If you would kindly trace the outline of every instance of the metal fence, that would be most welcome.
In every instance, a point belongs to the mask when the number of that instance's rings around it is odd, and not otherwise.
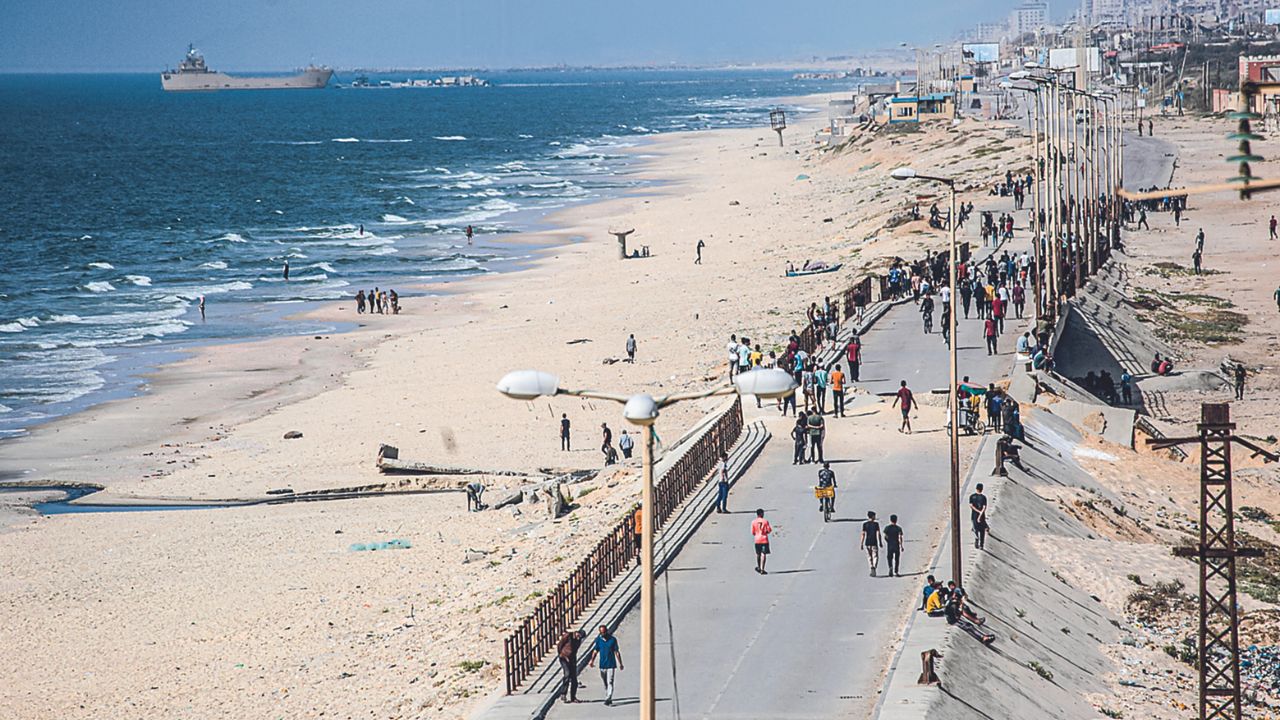
[[[513,694],[554,647],[562,634],[573,625],[609,584],[623,572],[629,560],[637,555],[633,538],[635,505],[555,589],[547,594],[504,642],[506,693]],[[744,424],[740,398],[698,438],[655,483],[654,500],[655,530],[660,529],[685,499],[702,484],[713,470],[722,453],[727,453],[740,435]]]

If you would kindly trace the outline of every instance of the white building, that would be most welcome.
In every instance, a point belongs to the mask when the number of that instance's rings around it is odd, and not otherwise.
[[[1049,12],[1048,3],[1043,0],[1028,0],[1013,10],[1009,22],[1010,30],[1014,36],[1038,32],[1049,25]]]

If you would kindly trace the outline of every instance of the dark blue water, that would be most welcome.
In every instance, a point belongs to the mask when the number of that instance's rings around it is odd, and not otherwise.
[[[341,329],[285,321],[287,311],[375,287],[410,287],[435,278],[478,274],[525,251],[503,243],[503,235],[528,229],[541,215],[569,204],[622,193],[640,184],[630,173],[646,137],[662,132],[766,124],[774,98],[847,88],[849,82],[795,81],[785,72],[580,72],[494,72],[490,88],[350,89],[173,94],[160,91],[158,76],[0,76],[0,438],[100,400],[132,391],[136,370],[191,343]],[[207,298],[207,320],[195,309],[199,297]],[[476,229],[474,246],[461,234],[468,224]],[[288,283],[280,271],[286,259],[292,268]]]

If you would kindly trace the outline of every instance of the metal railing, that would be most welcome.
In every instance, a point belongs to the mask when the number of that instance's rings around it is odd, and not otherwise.
[[[634,511],[637,506],[633,506],[626,514],[557,587],[545,596],[504,642],[504,661],[507,694],[514,693],[553,648],[563,633],[572,626],[613,580],[623,573],[630,559],[637,556],[634,540]],[[741,435],[743,424],[742,402],[738,398],[655,482],[654,499],[655,530],[661,528],[676,510],[711,474],[722,453],[727,453]]]

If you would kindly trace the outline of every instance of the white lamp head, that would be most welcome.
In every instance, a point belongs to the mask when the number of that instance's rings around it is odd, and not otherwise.
[[[798,387],[792,375],[782,370],[774,369],[759,369],[741,373],[734,378],[733,383],[739,394],[746,395],[753,395],[759,398],[772,399],[784,397],[790,394]]]
[[[1025,79],[1029,77],[1031,73],[1024,71],[1016,71],[1007,76],[1012,80],[1016,81]]]
[[[890,175],[893,179],[900,180],[908,180],[916,178],[917,174],[915,170],[909,167],[900,167],[891,171]]]
[[[1041,63],[1034,61],[1030,61],[1026,63],[1025,62],[1024,67],[1028,69],[1038,69],[1042,67]]]
[[[532,370],[520,370],[507,373],[499,382],[496,387],[499,392],[508,397],[520,400],[531,400],[539,397],[556,395],[559,389],[559,382],[557,377],[548,373]]]
[[[630,397],[625,404],[623,410],[623,416],[631,423],[642,426],[652,425],[659,416],[659,408],[655,399],[647,393],[642,393]]]

